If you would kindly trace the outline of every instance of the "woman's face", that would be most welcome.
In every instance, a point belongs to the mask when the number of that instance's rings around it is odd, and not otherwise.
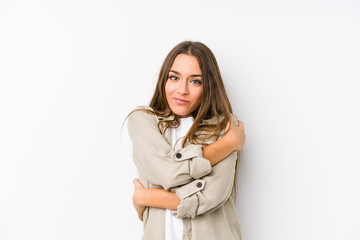
[[[177,115],[181,117],[185,117],[190,116],[193,111],[200,105],[202,97],[203,91],[203,82],[202,73],[198,62],[196,57],[184,54],[179,54],[175,59],[172,66],[171,66],[165,86],[166,99],[172,111]]]

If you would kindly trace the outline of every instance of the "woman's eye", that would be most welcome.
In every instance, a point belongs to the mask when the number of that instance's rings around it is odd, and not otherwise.
[[[190,82],[197,84],[201,84],[201,81],[195,79]]]
[[[178,80],[178,77],[174,76],[173,76],[168,77],[172,80]]]

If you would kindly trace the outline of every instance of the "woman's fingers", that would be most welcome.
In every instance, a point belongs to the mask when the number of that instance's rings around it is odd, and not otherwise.
[[[230,121],[228,122],[226,127],[226,131],[234,127],[233,119],[233,115],[234,114],[230,113]]]
[[[231,140],[234,144],[236,152],[237,151],[241,151],[243,147],[245,140],[244,125],[242,121],[238,120],[236,122],[238,126],[235,126],[233,125],[228,133],[230,137],[233,140]]]
[[[245,142],[246,135],[244,129],[244,125],[242,121],[241,123],[240,119],[238,122],[239,126],[242,130],[243,138],[244,136],[244,140]]]
[[[144,188],[143,186],[137,178],[133,179],[134,188],[135,188],[133,196],[133,204],[137,212],[138,216],[138,218],[142,221],[143,221],[143,217],[142,215],[144,211],[145,207],[140,205],[138,201],[139,195],[142,190],[140,190]]]
[[[238,120],[238,126],[242,128],[244,128],[244,125],[242,121]]]
[[[135,189],[144,188],[143,186],[137,178],[136,177],[133,181],[133,182]]]

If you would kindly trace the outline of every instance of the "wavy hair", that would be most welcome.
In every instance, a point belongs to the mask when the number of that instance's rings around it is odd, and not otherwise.
[[[188,142],[195,144],[202,144],[201,141],[219,135],[221,131],[225,129],[228,123],[231,119],[232,108],[228,99],[218,65],[216,58],[210,49],[204,44],[200,42],[184,41],[175,46],[166,57],[161,67],[154,93],[149,106],[153,109],[152,113],[160,117],[166,117],[173,116],[174,118],[170,120],[159,120],[159,126],[168,127],[176,127],[180,125],[179,116],[173,113],[167,101],[165,91],[165,85],[172,65],[176,57],[180,54],[186,54],[197,58],[202,74],[203,82],[203,93],[201,102],[199,106],[192,114],[194,118],[194,122],[188,133],[185,137],[182,144],[183,148]],[[217,119],[216,124],[200,124],[204,120],[215,118]],[[203,135],[197,134],[198,131],[206,132],[210,134]]]

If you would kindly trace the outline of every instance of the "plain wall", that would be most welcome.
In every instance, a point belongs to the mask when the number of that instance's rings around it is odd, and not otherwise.
[[[163,59],[173,46],[184,40],[198,40],[208,45],[216,55],[235,114],[244,122],[247,137],[239,170],[237,207],[244,240],[360,240],[360,180],[359,127],[360,5],[358,1],[345,0],[265,1],[164,1],[157,0],[119,1],[112,0],[82,1],[12,1],[0,0],[0,236],[0,240],[115,239],[141,239],[142,226],[132,206],[132,179],[138,176],[131,155],[131,147],[126,128],[120,133],[121,126],[126,115],[137,105],[149,103]]]

